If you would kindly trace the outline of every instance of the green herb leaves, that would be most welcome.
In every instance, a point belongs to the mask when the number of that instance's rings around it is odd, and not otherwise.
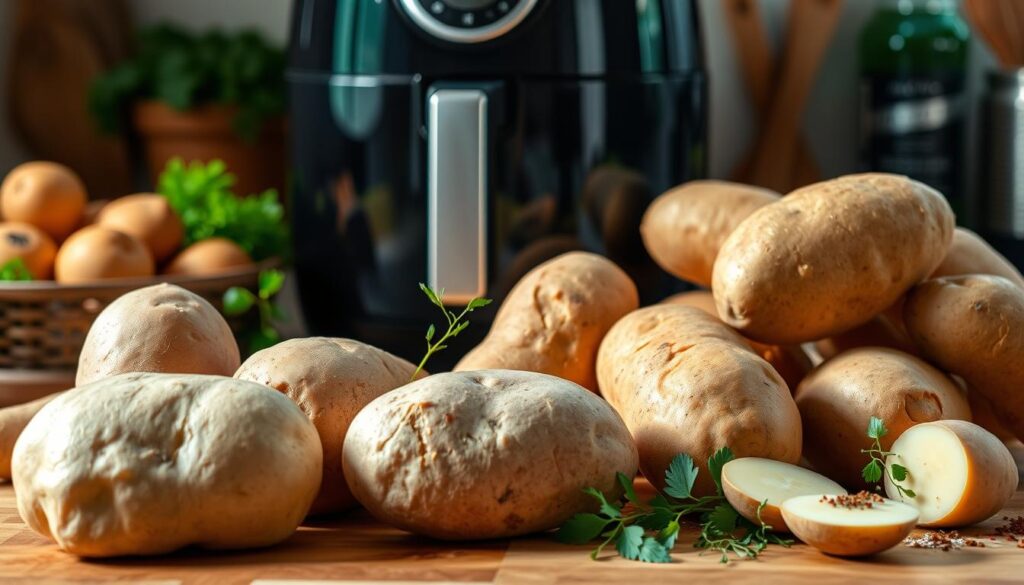
[[[164,25],[144,29],[139,36],[139,48],[135,57],[98,77],[90,88],[89,107],[102,130],[113,132],[123,128],[133,102],[142,99],[157,99],[177,110],[184,110],[208,103],[237,106],[237,111],[233,122],[236,132],[246,140],[253,140],[258,134],[265,120],[284,113],[286,95],[284,73],[286,58],[283,51],[270,45],[258,34],[250,31],[228,34],[215,30],[197,36],[176,27]]]
[[[32,281],[33,277],[22,258],[14,258],[0,265],[0,281]]]
[[[433,304],[443,312],[448,325],[447,330],[439,340],[434,342],[437,330],[433,324],[429,325],[425,336],[427,350],[410,379],[415,380],[419,373],[433,354],[447,348],[446,342],[460,333],[469,326],[469,321],[464,319],[467,315],[475,310],[491,304],[492,300],[485,298],[473,298],[461,313],[457,314],[447,309],[442,301],[444,288],[438,293],[425,284],[420,283],[419,287]]]
[[[259,275],[259,286],[256,294],[243,287],[232,287],[225,291],[222,300],[223,313],[228,316],[238,316],[246,313],[256,306],[259,314],[259,325],[257,329],[243,334],[249,341],[249,352],[253,353],[272,346],[280,341],[280,335],[274,325],[275,321],[284,318],[282,311],[272,300],[283,286],[285,279],[284,273],[278,270],[263,270]]]
[[[861,449],[862,453],[869,455],[870,460],[862,470],[862,477],[868,484],[877,484],[884,478],[887,468],[887,458],[896,454],[882,449],[880,440],[887,434],[888,430],[880,418],[872,416],[869,420],[867,431],[867,436],[874,441],[873,446],[868,449]],[[899,485],[908,478],[909,472],[904,466],[894,463],[888,466],[888,471],[891,482],[901,495],[911,498],[916,498],[916,493],[912,490]]]
[[[273,189],[248,197],[238,197],[231,191],[236,178],[227,171],[226,165],[217,159],[206,164],[196,160],[187,165],[179,158],[170,160],[158,180],[157,192],[164,196],[181,219],[185,229],[185,245],[213,237],[224,237],[237,243],[256,261],[287,254],[288,244],[288,229],[284,219],[284,208],[279,202],[277,192]]]
[[[717,488],[717,494],[698,498],[691,495],[699,472],[691,457],[684,454],[676,455],[666,471],[664,494],[658,494],[645,504],[638,498],[631,478],[619,472],[615,479],[623,489],[625,504],[608,501],[602,492],[588,487],[583,491],[598,501],[599,513],[577,514],[562,525],[556,534],[558,541],[569,544],[582,544],[600,538],[601,542],[590,554],[596,560],[608,545],[614,543],[615,550],[624,558],[653,563],[671,563],[670,553],[679,538],[682,516],[699,515],[701,520],[699,537],[694,547],[721,552],[723,562],[728,562],[729,554],[747,558],[754,557],[769,544],[788,545],[792,543],[771,533],[771,527],[763,523],[756,525],[742,518],[723,497],[721,486],[721,468],[734,456],[729,448],[722,448],[709,458],[708,467]]]

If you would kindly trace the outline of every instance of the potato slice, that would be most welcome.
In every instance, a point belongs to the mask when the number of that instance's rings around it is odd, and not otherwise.
[[[779,508],[784,501],[797,496],[819,494],[847,494],[846,490],[837,483],[820,474],[792,464],[758,457],[746,457],[730,461],[722,468],[722,485],[725,497],[741,515],[755,524],[759,523],[757,510],[762,501],[766,503],[760,514],[760,520],[771,526],[774,531],[789,531]]]
[[[885,489],[890,498],[902,501],[917,508],[920,514],[919,525],[933,527],[962,526],[982,521],[997,513],[1015,493],[1018,482],[1018,471],[1012,455],[1004,443],[991,433],[978,425],[969,422],[949,420],[920,424],[905,431],[893,444],[892,450],[896,455],[892,460],[908,469],[908,478],[899,484],[915,492],[916,497],[912,498],[900,494],[889,477],[885,477]]]
[[[836,504],[834,496],[805,495],[789,499],[782,504],[781,510],[783,518],[793,534],[802,541],[828,554],[840,556],[863,556],[878,553],[897,545],[911,533],[919,517],[918,511],[913,506],[876,496],[878,501],[872,501],[870,507]],[[857,499],[857,495],[847,497]]]

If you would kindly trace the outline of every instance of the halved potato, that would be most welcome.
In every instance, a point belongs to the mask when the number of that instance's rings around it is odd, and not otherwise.
[[[1018,472],[1013,456],[1003,442],[987,430],[971,422],[950,420],[919,424],[905,431],[893,444],[894,461],[908,469],[908,477],[899,484],[915,492],[915,497],[911,498],[899,493],[889,476],[884,477],[886,493],[893,499],[902,501],[919,509],[921,526],[938,527],[962,526],[982,521],[997,513],[1015,493],[1018,482]]]
[[[835,496],[805,495],[789,499],[783,503],[781,509],[783,518],[793,534],[802,541],[828,554],[839,556],[863,556],[878,553],[897,545],[911,533],[919,517],[918,512],[913,506],[879,497],[870,507],[846,506],[834,503]]]
[[[758,509],[761,503],[766,502],[760,513],[760,520],[772,527],[773,531],[789,531],[779,508],[785,501],[797,496],[827,493],[846,494],[846,490],[837,483],[820,474],[792,464],[758,457],[745,457],[730,461],[722,468],[722,486],[726,499],[741,515],[755,524],[759,524]]]

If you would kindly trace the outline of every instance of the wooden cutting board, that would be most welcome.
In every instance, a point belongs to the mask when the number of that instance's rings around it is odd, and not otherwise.
[[[700,554],[691,547],[697,533],[693,525],[686,525],[674,553],[675,562],[663,566],[621,560],[607,553],[599,562],[588,559],[589,547],[560,545],[547,536],[476,543],[447,543],[419,537],[382,525],[361,510],[342,519],[305,526],[283,544],[263,550],[228,553],[188,551],[160,558],[85,561],[59,551],[55,545],[28,529],[17,515],[13,488],[0,484],[0,581],[21,580],[26,583],[55,583],[116,582],[225,585],[239,583],[391,583],[601,584],[662,583],[669,582],[767,585],[777,583],[814,585],[847,583],[859,585],[930,583],[1019,583],[1024,573],[1024,550],[1014,542],[987,540],[985,548],[968,548],[947,552],[899,547],[862,561],[828,557],[806,546],[770,547],[759,560],[719,563],[717,554]],[[978,537],[992,533],[1001,516],[1024,514],[1024,492],[1019,492],[1005,511],[994,519],[961,532]],[[650,494],[650,486],[640,480],[637,488]]]

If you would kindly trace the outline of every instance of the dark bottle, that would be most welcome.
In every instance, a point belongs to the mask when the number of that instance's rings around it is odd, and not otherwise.
[[[958,13],[956,0],[881,0],[873,15],[863,29],[859,41],[859,58],[862,93],[861,104],[861,165],[866,170],[904,174],[928,184],[946,195],[958,217],[964,218],[967,209],[963,157],[969,107],[966,88],[970,30]]]

